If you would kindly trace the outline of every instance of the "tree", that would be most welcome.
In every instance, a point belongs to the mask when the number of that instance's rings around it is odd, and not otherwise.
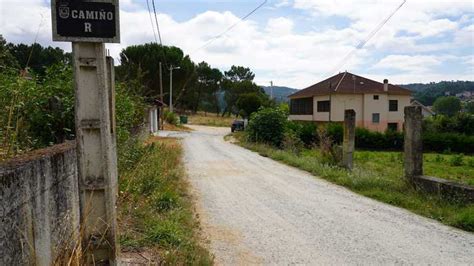
[[[233,65],[230,70],[225,72],[225,77],[233,82],[238,82],[246,80],[247,81],[253,81],[255,74],[248,68],[240,66],[235,66]]]
[[[54,48],[50,46],[44,47],[39,44],[35,43],[31,45],[21,44],[13,44],[9,43],[7,46],[12,55],[13,55],[18,63],[20,68],[28,67],[35,73],[42,77],[46,74],[46,69],[54,65],[67,65],[72,63],[72,57],[71,53],[66,53],[60,48],[56,47]]]
[[[0,33],[0,71],[1,71],[6,68],[18,68],[18,63],[16,59],[11,53],[6,41]]]
[[[240,111],[239,112],[243,118],[248,118],[250,117],[252,113],[257,112],[259,108],[263,105],[263,101],[260,96],[256,93],[247,93],[240,95],[238,99],[236,104]]]
[[[453,116],[458,113],[461,109],[461,101],[457,98],[453,96],[449,96],[447,97],[440,97],[434,102],[433,107],[434,111],[439,114],[450,116]]]
[[[465,108],[468,113],[473,114],[474,114],[474,101],[470,101],[472,102],[468,102],[465,104]]]
[[[237,102],[240,96],[244,94],[253,93],[257,95],[263,101],[262,104],[265,102],[268,97],[260,86],[256,85],[253,81],[255,74],[248,68],[240,66],[232,66],[230,70],[224,72],[225,76],[222,85],[224,92],[225,90],[224,99],[226,103],[226,108],[222,114],[223,116],[227,113],[231,113],[238,114],[241,109],[237,106]]]
[[[190,103],[186,96],[193,87],[196,78],[195,71],[195,65],[191,60],[189,56],[185,56],[183,52],[180,48],[172,46],[163,46],[153,43],[147,43],[149,44],[130,46],[121,51],[120,58],[121,64],[117,69],[117,76],[120,81],[133,80],[137,80],[143,84],[142,91],[137,91],[136,93],[146,98],[154,98],[158,97],[160,93],[159,72],[159,62],[162,62],[163,86],[164,95],[169,95],[170,73],[169,66],[181,68],[173,71],[173,101],[175,105],[183,105],[187,108]],[[169,97],[164,97],[165,102],[169,102]]]
[[[203,61],[197,65],[196,70],[197,79],[195,85],[194,95],[191,99],[194,101],[193,106],[193,111],[195,112],[201,108],[207,111],[214,111],[218,114],[220,112],[219,107],[218,95],[220,83],[223,76],[219,69],[211,68],[209,64]]]

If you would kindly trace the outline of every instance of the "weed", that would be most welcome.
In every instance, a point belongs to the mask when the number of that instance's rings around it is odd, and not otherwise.
[[[439,154],[437,154],[434,160],[434,162],[441,163],[445,161],[443,157]]]
[[[183,180],[184,172],[181,161],[182,151],[178,140],[154,137],[147,141],[148,146],[141,145],[137,154],[141,154],[141,157],[135,159],[134,167],[123,168],[120,176],[119,219],[119,239],[123,250],[133,250],[150,249],[159,251],[161,260],[159,264],[180,265],[211,265],[213,260],[207,249],[200,245],[200,240],[198,234],[199,226],[192,211],[192,205],[187,192],[187,183]]]
[[[450,165],[453,166],[462,166],[463,164],[463,159],[464,155],[462,154],[455,154],[457,155],[453,155],[450,160]]]

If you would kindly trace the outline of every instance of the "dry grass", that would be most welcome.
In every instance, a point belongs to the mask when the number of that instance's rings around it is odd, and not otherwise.
[[[206,114],[199,112],[196,114],[188,116],[188,118],[189,124],[200,125],[210,126],[221,127],[230,127],[232,123],[236,118],[233,116],[230,117],[228,116],[223,117],[214,113],[208,113]]]

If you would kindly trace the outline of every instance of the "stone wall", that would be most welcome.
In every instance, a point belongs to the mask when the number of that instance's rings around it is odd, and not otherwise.
[[[428,193],[434,194],[444,199],[469,204],[474,204],[474,187],[466,185],[461,184],[436,177],[424,176],[414,176],[412,181],[416,188]]]
[[[75,142],[70,142],[35,151],[5,163],[0,164],[0,265],[51,265],[55,258],[71,245],[75,244],[78,232],[80,219],[79,210],[79,194]]]

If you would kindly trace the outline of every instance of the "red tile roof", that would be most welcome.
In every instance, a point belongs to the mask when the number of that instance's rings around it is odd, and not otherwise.
[[[396,95],[410,95],[411,91],[396,85],[388,84],[388,91],[384,92],[384,84],[376,81],[372,80],[347,72],[342,72],[307,88],[294,93],[294,94],[287,96],[290,98],[301,98],[332,94],[369,94],[373,93],[382,94],[386,93]]]

